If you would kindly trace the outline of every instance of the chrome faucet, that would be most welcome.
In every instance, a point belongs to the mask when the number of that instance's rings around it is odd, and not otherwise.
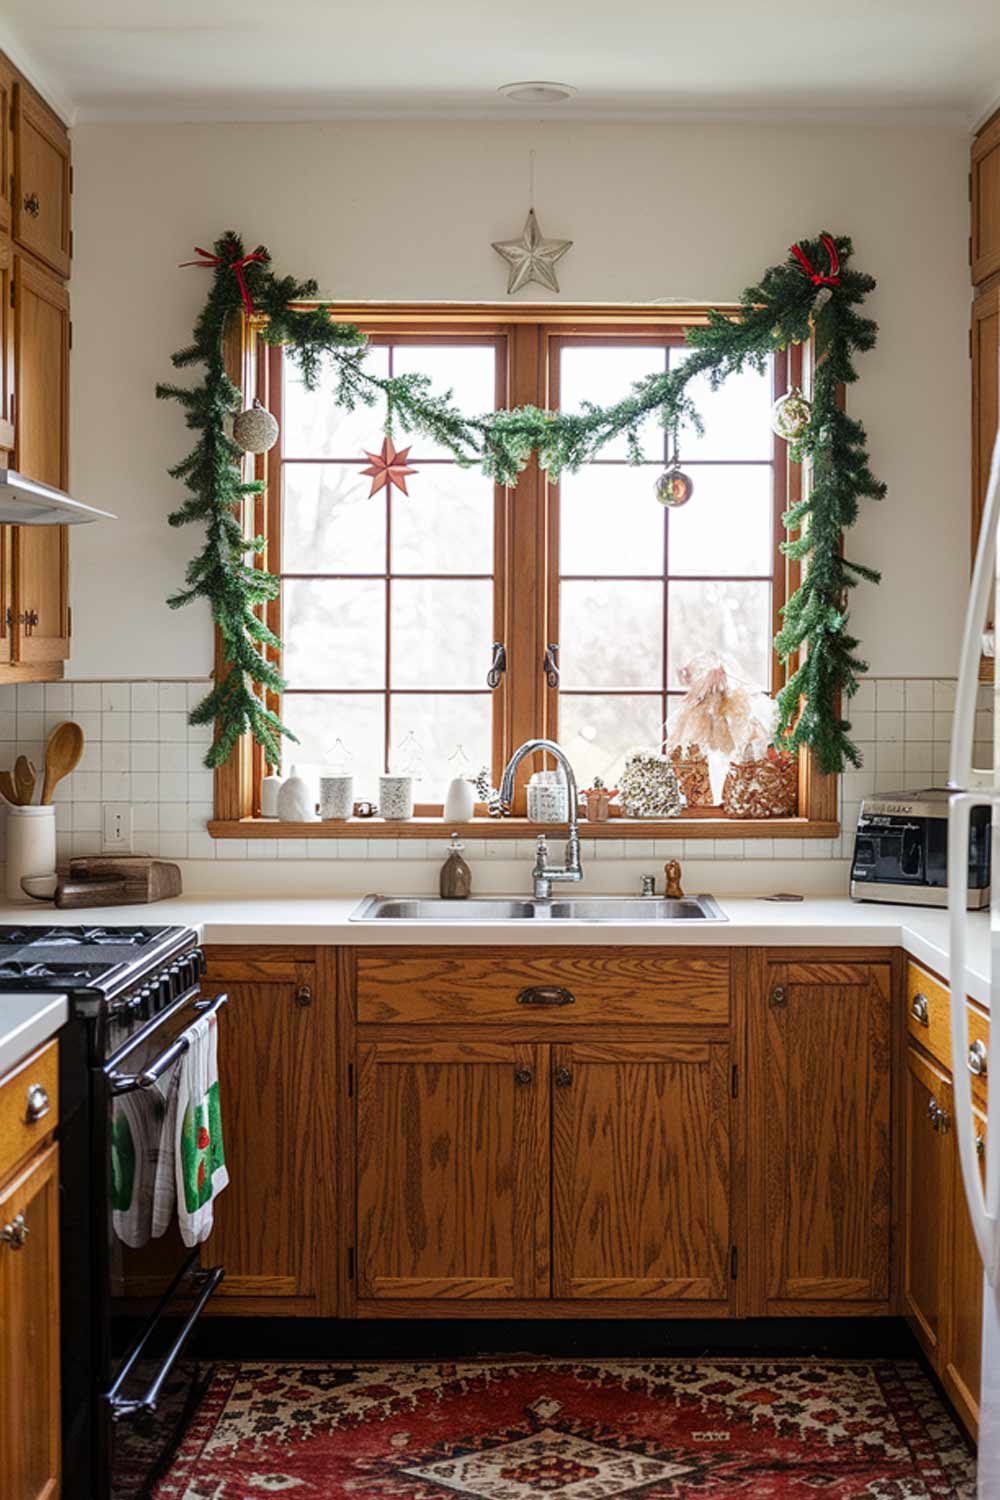
[[[578,796],[575,775],[566,754],[558,744],[546,739],[533,739],[524,743],[514,752],[503,773],[500,790],[501,804],[508,814],[513,801],[516,771],[522,760],[535,752],[544,752],[552,756],[563,770],[567,787],[568,809],[568,834],[562,867],[548,864],[548,844],[544,834],[537,839],[535,863],[532,871],[533,893],[536,900],[548,900],[551,895],[552,881],[582,881],[583,874],[580,858],[580,844],[578,828]]]

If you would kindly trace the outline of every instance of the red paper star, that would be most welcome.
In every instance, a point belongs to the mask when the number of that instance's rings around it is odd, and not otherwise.
[[[380,454],[376,454],[365,450],[366,457],[371,460],[371,465],[360,472],[373,478],[369,498],[375,495],[384,487],[396,486],[404,495],[408,495],[406,476],[416,473],[416,469],[407,465],[407,459],[410,447],[397,451],[390,437],[384,439]]]

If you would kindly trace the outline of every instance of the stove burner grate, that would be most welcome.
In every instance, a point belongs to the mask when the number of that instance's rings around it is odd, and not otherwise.
[[[92,966],[81,968],[72,964],[2,960],[0,964],[0,983],[26,979],[42,980],[49,979],[57,979],[61,982],[72,982],[82,984],[88,984],[105,970],[106,966]]]
[[[154,931],[140,927],[64,926],[29,926],[25,927],[0,927],[0,946],[23,947],[75,947],[79,946],[141,948],[151,942],[155,935]]]

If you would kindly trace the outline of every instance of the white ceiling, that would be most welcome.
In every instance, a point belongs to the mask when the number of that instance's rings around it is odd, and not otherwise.
[[[1000,94],[1000,4],[995,0],[758,0],[500,0],[196,0],[3,0],[0,41],[57,105],[79,120],[248,120],[385,116],[538,118],[539,109],[497,99],[497,86],[516,79],[552,79],[576,85],[576,99],[547,109],[546,118],[598,118],[719,114],[974,123]]]

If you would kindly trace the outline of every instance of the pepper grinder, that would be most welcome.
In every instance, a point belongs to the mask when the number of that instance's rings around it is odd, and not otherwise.
[[[440,896],[446,899],[467,899],[471,893],[472,877],[470,868],[463,856],[464,846],[457,833],[452,833],[448,855],[440,871]]]

